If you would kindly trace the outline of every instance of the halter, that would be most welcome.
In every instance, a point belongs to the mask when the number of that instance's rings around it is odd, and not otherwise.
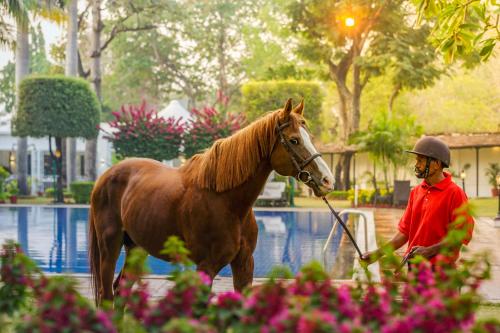
[[[293,146],[286,140],[283,134],[283,129],[290,125],[290,120],[280,125],[278,122],[276,125],[276,129],[279,135],[280,142],[284,147],[287,151],[297,171],[296,178],[306,184],[311,183],[319,189],[321,183],[312,175],[307,171],[303,169],[316,158],[322,155],[319,153],[312,154],[311,156],[306,159],[303,159]]]
[[[312,185],[319,189],[321,183],[312,175],[308,171],[304,170],[305,165],[306,166],[316,158],[322,155],[319,153],[312,154],[311,156],[306,159],[302,159],[302,158],[295,149],[284,137],[282,130],[291,124],[289,121],[280,125],[277,122],[276,128],[280,138],[280,142],[288,152],[291,159],[294,165],[298,172],[296,178],[305,183],[306,184],[312,183]],[[329,203],[324,195],[322,198],[328,206],[330,210],[335,217],[339,222],[345,231],[351,241],[355,247],[358,253],[360,258],[363,257],[361,251],[354,238],[347,227],[338,214]]]

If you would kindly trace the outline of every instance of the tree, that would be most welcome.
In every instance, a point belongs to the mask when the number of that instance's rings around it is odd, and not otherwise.
[[[39,11],[42,7],[51,9],[52,1],[46,0],[43,4],[35,1],[14,0],[12,1],[4,1],[0,2],[0,14],[8,13],[0,16],[0,44],[11,44],[11,39],[4,34],[10,34],[10,27],[4,18],[9,17],[15,21],[17,30],[16,35],[16,63],[15,85],[17,89],[21,81],[25,76],[29,74],[29,42],[28,38],[29,32],[29,11],[39,12],[51,19],[61,19],[57,15],[57,11]],[[17,165],[17,170],[16,170],[20,195],[24,195],[28,194],[27,181],[27,165],[28,161],[27,148],[27,139],[21,136],[17,141],[16,157]],[[18,104],[18,100],[16,100],[16,105]]]
[[[144,95],[152,102],[160,102],[178,95],[188,98],[188,109],[193,108],[201,101],[208,105],[214,105],[219,103],[218,108],[225,113],[236,100],[241,82],[245,79],[249,64],[244,61],[248,56],[250,48],[246,38],[252,35],[252,40],[256,40],[257,33],[247,33],[250,27],[259,27],[259,21],[254,15],[265,1],[233,0],[211,0],[209,1],[196,1],[168,2],[166,6],[153,14],[141,17],[147,22],[157,28],[149,30],[131,33],[129,37],[119,35],[112,47],[113,59],[117,59],[110,65],[111,75],[105,79],[109,84],[106,88],[105,99],[112,107],[121,104],[124,97],[129,101],[139,101]],[[141,47],[130,48],[130,37]]]
[[[430,29],[429,25],[423,25],[419,28],[401,27],[394,27],[394,31],[390,31],[382,32],[375,38],[374,42],[377,47],[368,50],[369,57],[361,58],[360,62],[367,71],[371,69],[373,70],[372,76],[379,75],[390,75],[392,82],[392,91],[388,103],[388,118],[392,117],[394,103],[397,96],[404,90],[423,89],[433,85],[438,78],[445,72],[445,68],[442,66],[434,47],[427,41],[429,37]]]
[[[16,99],[15,90],[15,64],[9,61],[0,72],[0,104],[3,104],[5,112],[10,113],[14,111],[15,107],[15,97]]]
[[[305,115],[308,122],[308,127],[315,136],[320,136],[322,127],[321,116],[323,98],[323,92],[319,83],[308,81],[303,81],[288,80],[284,81],[254,81],[244,84],[241,88],[243,100],[243,108],[249,121],[253,121],[267,112],[273,110],[278,109],[288,98],[292,98],[296,101],[304,100],[306,110]]]
[[[206,68],[216,82],[216,95],[222,111],[224,112],[231,98],[238,90],[240,84],[245,77],[242,68],[241,60],[246,47],[243,38],[243,28],[249,24],[252,17],[256,15],[260,2],[252,0],[215,0],[211,1],[194,1],[187,11],[187,32],[191,39],[197,41],[197,49],[205,58],[208,62]],[[198,28],[203,27],[204,33],[200,34]]]
[[[78,0],[71,0],[67,7],[68,16],[67,35],[66,58],[65,75],[74,77],[78,76]],[[76,180],[76,138],[68,138],[66,144],[66,149],[63,151],[66,158],[65,160],[66,168],[66,176],[67,186],[69,187],[71,183]]]
[[[114,1],[109,3],[110,9],[109,13],[113,18],[110,32],[104,40],[102,33],[105,27],[101,17],[101,13],[103,9],[103,1],[99,0],[91,0],[92,21],[91,48],[90,56],[91,60],[90,81],[102,107],[103,102],[102,95],[102,88],[101,57],[103,52],[118,35],[130,31],[136,31],[152,29],[153,26],[141,23],[141,15],[146,11],[154,12],[156,10],[163,7],[165,5],[146,1],[134,1],[133,3],[128,1]],[[90,138],[86,141],[85,154],[85,177],[91,180],[95,180],[97,176],[96,168],[97,148],[97,138]]]
[[[117,154],[120,159],[128,157],[145,157],[154,159],[159,161],[175,159],[179,156],[182,139],[185,127],[180,121],[173,118],[166,119],[159,116],[155,110],[149,107],[144,100],[140,106],[129,105],[128,107],[122,106],[119,112],[113,112],[114,120],[107,122],[113,130],[105,137],[111,141]]]
[[[351,140],[358,145],[360,150],[368,152],[373,159],[375,164],[381,166],[383,171],[386,191],[389,192],[388,172],[391,165],[393,166],[394,174],[396,174],[398,168],[405,165],[406,159],[404,150],[409,148],[410,139],[419,135],[422,131],[421,127],[416,124],[413,118],[406,116],[399,116],[389,117],[388,113],[384,111],[378,114],[370,123],[366,131],[357,132]],[[374,173],[374,179],[375,191],[377,188]]]
[[[100,107],[95,95],[90,89],[88,83],[81,79],[71,78],[60,76],[37,76],[24,79],[19,88],[19,109],[12,122],[14,135],[24,137],[28,136],[37,137],[49,136],[49,148],[51,143],[51,137],[55,137],[56,152],[50,151],[52,157],[55,161],[58,176],[57,183],[57,201],[62,203],[62,160],[61,151],[63,138],[72,137],[81,137],[88,138],[97,136],[98,128]]]
[[[16,81],[16,88],[18,92],[21,81],[29,74],[29,42],[28,38],[29,32],[29,24],[26,18],[21,18],[17,20],[16,47],[16,73],[15,77]],[[27,137],[19,137],[17,141],[16,156],[16,174],[18,182],[19,191],[21,195],[28,195],[27,178],[28,165],[27,146]],[[16,104],[19,108],[19,94],[17,94]]]
[[[495,0],[485,0],[487,1],[475,0],[464,1],[458,0],[413,0],[417,7],[418,21],[420,22],[425,18],[431,19],[435,21],[432,36],[437,46],[437,49],[443,53],[447,61],[451,62],[458,58],[469,61],[473,58],[479,58],[485,62],[492,54],[496,44],[500,39],[499,21],[500,19],[500,4]]]
[[[29,9],[29,5],[28,7],[26,1],[22,0],[15,0],[11,1],[0,1],[0,44],[3,45],[11,46],[15,44],[13,36],[13,28],[7,18],[12,18],[15,22],[17,26],[27,26],[29,21],[28,13]]]
[[[411,24],[406,15],[405,1],[376,1],[364,0],[350,1],[346,0],[328,1],[307,0],[291,4],[290,9],[292,20],[291,24],[293,31],[299,34],[302,38],[299,47],[300,54],[307,59],[321,63],[328,68],[330,79],[335,82],[339,100],[339,112],[342,128],[340,135],[340,141],[346,145],[350,136],[359,130],[361,107],[360,103],[363,90],[372,77],[382,72],[380,67],[383,63],[375,63],[369,60],[372,54],[381,54],[385,48],[384,38],[376,38],[382,35],[396,39],[395,31]],[[349,176],[352,153],[344,153],[339,160],[336,170],[335,180],[339,189],[346,189],[350,187],[350,181]]]
[[[43,35],[40,23],[35,27],[30,27],[30,36],[31,42],[29,46],[30,51],[29,74],[48,74],[57,72],[57,66],[53,64],[48,60],[45,49],[46,44]],[[15,101],[16,95],[15,90],[15,63],[10,61],[0,70],[0,104],[4,104],[6,113],[9,113],[13,112],[15,108]]]

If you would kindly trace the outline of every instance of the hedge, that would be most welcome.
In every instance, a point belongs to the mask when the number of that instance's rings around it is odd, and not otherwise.
[[[348,191],[333,191],[328,194],[328,198],[334,200],[347,200],[349,196],[349,195]]]
[[[286,81],[256,81],[247,83],[242,86],[241,90],[243,97],[243,103],[249,123],[269,111],[275,110],[283,107],[284,104],[288,98],[292,98],[296,104],[303,99],[305,104],[304,115],[308,122],[308,126],[314,135],[319,135],[321,132],[321,118],[323,95],[319,83],[308,81],[284,80]]]
[[[75,182],[72,182],[70,185],[71,192],[73,196],[75,203],[86,204],[90,203],[90,197],[94,184],[94,182],[90,181],[79,181]]]
[[[93,138],[97,137],[100,112],[100,106],[95,94],[91,89],[89,83],[82,79],[56,75],[54,76],[34,76],[24,79],[21,83],[19,89],[19,109],[12,123],[13,135],[18,136],[44,137],[49,135],[55,137],[76,137]]]

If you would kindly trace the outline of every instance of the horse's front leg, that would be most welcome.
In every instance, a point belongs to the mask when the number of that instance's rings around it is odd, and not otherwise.
[[[233,285],[235,290],[241,291],[246,287],[252,285],[254,268],[254,262],[253,253],[255,249],[257,240],[258,228],[253,213],[251,213],[242,228],[240,249],[238,253],[231,263],[231,267],[233,276]]]

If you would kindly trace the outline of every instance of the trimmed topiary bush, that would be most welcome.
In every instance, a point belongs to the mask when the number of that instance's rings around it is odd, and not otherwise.
[[[244,84],[241,89],[244,107],[247,117],[250,122],[261,116],[266,112],[280,108],[288,98],[292,98],[297,103],[304,98],[305,106],[305,114],[308,121],[308,125],[311,131],[315,135],[321,134],[321,119],[323,96],[319,83],[308,81],[285,80],[283,81],[255,81]]]
[[[56,75],[57,76],[34,76],[24,79],[19,86],[19,106],[18,111],[12,121],[12,128],[14,136],[49,137],[49,148],[52,159],[56,161],[57,181],[56,202],[63,202],[62,161],[62,139],[70,137],[81,137],[89,139],[97,137],[100,112],[100,105],[95,94],[91,89],[89,83],[82,79]],[[55,138],[56,151],[53,151],[51,144],[51,137]]]
[[[13,134],[19,136],[43,137],[48,136],[65,138],[74,137],[93,138],[97,137],[100,112],[100,106],[95,94],[91,89],[89,83],[82,79],[63,76],[34,76],[24,79],[21,83],[19,89],[19,109],[12,122]]]
[[[74,199],[75,203],[83,204],[87,204],[90,203],[90,196],[95,182],[91,181],[77,181],[79,182],[74,182],[70,184],[70,189]]]

